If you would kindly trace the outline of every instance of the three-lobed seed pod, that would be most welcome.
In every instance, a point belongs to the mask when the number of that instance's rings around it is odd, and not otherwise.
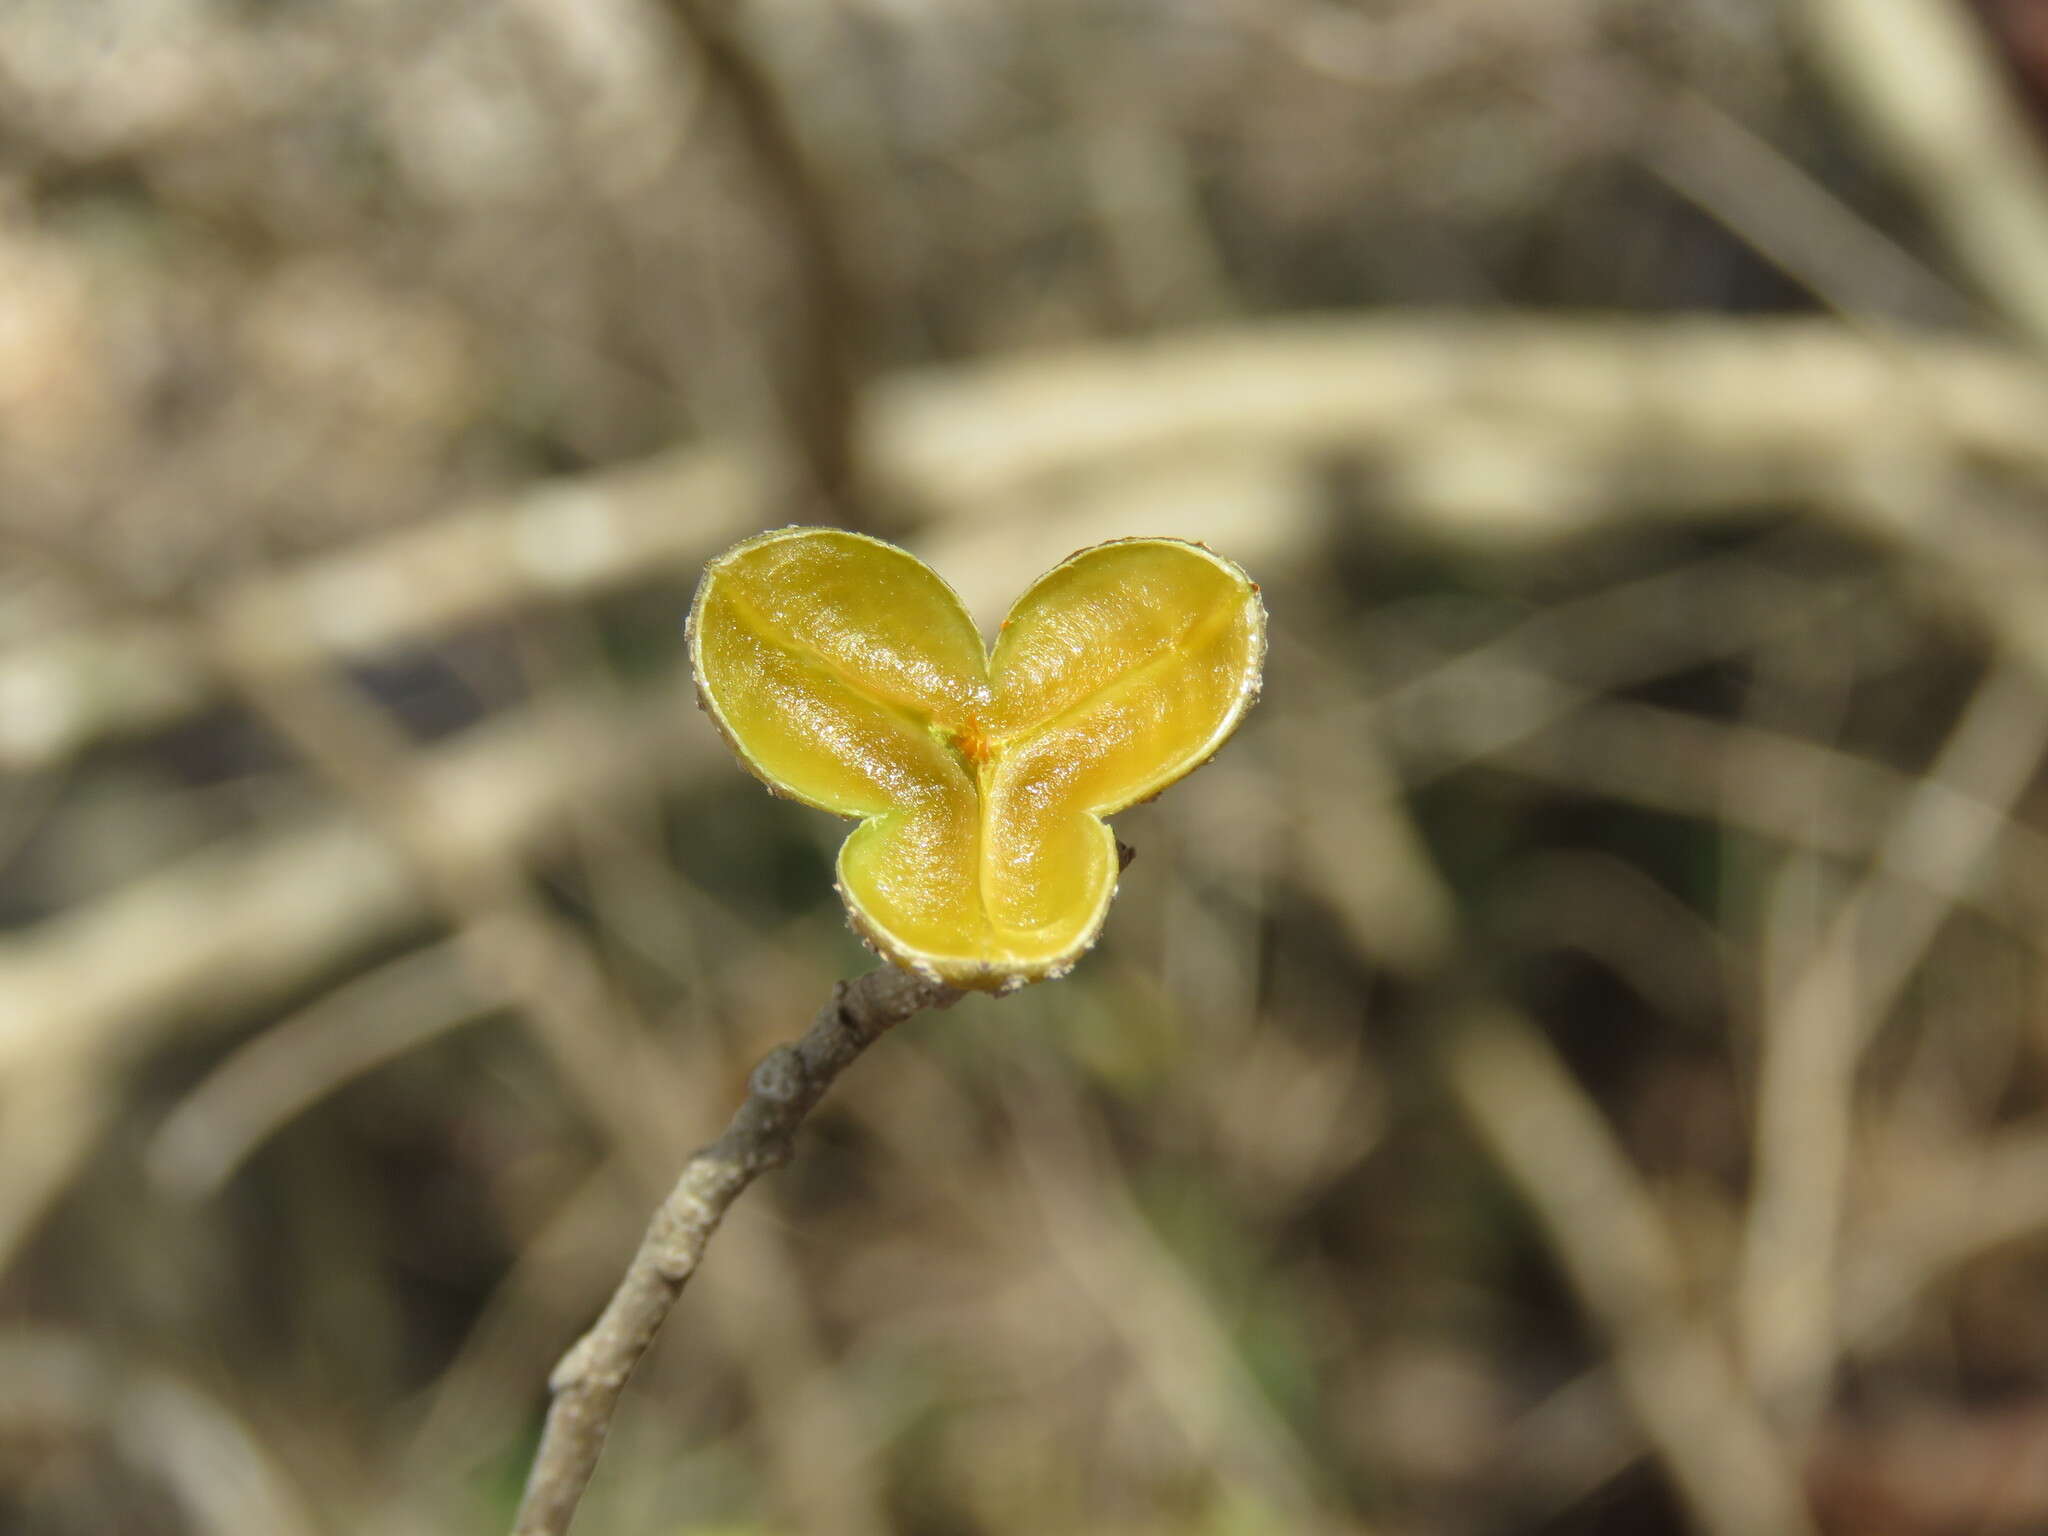
[[[1257,587],[1238,566],[1199,545],[1161,537],[1121,540],[1084,549],[1038,579],[1014,606],[989,650],[956,593],[917,557],[879,540],[841,530],[797,527],[742,541],[705,567],[689,619],[689,645],[701,703],[744,764],[775,791],[860,822],[838,854],[837,883],[854,928],[889,961],[955,987],[1001,991],[1067,972],[1098,937],[1115,889],[1119,858],[1105,817],[1151,797],[1214,755],[1259,693],[1266,618]]]

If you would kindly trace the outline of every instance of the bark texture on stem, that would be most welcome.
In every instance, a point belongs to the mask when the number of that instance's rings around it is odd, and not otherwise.
[[[696,1267],[728,1208],[757,1176],[788,1161],[796,1130],[840,1073],[888,1029],[925,1009],[949,1006],[961,995],[953,989],[886,965],[834,988],[834,995],[800,1039],[768,1053],[750,1075],[748,1094],[720,1138],[693,1154],[653,1219],[618,1288],[589,1332],[565,1355],[550,1377],[552,1399],[540,1444],[513,1527],[513,1536],[564,1536],[594,1469],[624,1386]]]

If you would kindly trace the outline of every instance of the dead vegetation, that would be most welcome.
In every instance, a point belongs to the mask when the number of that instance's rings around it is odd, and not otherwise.
[[[889,4],[16,0],[0,30],[0,1531],[35,1536],[446,1536],[508,1527],[558,1356],[599,1311],[675,1172],[745,1096],[749,1067],[864,965],[826,876],[837,826],[759,793],[688,706],[680,622],[700,561],[760,526],[832,518],[903,538],[993,620],[1027,574],[1096,539],[1151,532],[1210,539],[1263,581],[1275,629],[1266,698],[1228,753],[1117,830],[1139,850],[1101,948],[1069,979],[898,1026],[815,1112],[789,1166],[738,1204],[622,1406],[576,1530],[589,1536],[1754,1532],[2027,1533],[2048,1524],[2048,968],[2048,372],[2048,198],[2027,7],[1942,0]]]

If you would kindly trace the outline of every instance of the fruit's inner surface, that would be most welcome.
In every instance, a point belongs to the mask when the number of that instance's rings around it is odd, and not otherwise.
[[[867,817],[947,791],[972,799],[975,789],[952,754],[903,707],[877,701],[808,651],[779,643],[776,636],[757,627],[746,607],[714,592],[699,615],[707,633],[699,654],[707,675],[717,677],[716,698],[725,724],[743,756],[760,775],[797,797],[843,815]]]
[[[979,804],[972,795],[936,797],[865,820],[848,838],[838,861],[842,890],[864,925],[876,930],[869,935],[896,951],[924,958],[944,969],[978,965],[992,958],[999,947],[974,888],[974,873],[979,863]]]
[[[1059,784],[1043,795],[1104,815],[1155,792],[1208,756],[1218,730],[1235,715],[1253,682],[1259,642],[1257,607],[1242,576],[1179,545],[1111,545],[1054,570],[1021,599],[990,660],[993,698],[989,727],[1012,788]]]
[[[857,921],[884,949],[965,985],[992,985],[1069,960],[1092,938],[1115,887],[1116,857],[1103,815],[1150,795],[1207,757],[1255,683],[1260,634],[1257,601],[1240,573],[1180,543],[1147,541],[1098,547],[1055,569],[1018,602],[990,658],[955,596],[927,567],[899,550],[851,535],[820,531],[757,540],[716,565],[699,603],[699,677],[736,749],[765,779],[808,801],[863,820],[840,853],[840,884]]]
[[[972,785],[943,739],[943,722],[969,715],[985,692],[982,640],[955,596],[921,563],[899,549],[848,536],[816,535],[756,543],[713,569],[696,621],[699,676],[737,750],[761,776],[798,797],[843,815],[870,816],[936,794],[972,794]]]
[[[982,639],[956,595],[913,555],[871,540],[823,532],[807,537],[785,537],[760,545],[724,571],[718,590],[751,610],[751,621],[765,636],[807,652],[868,698],[929,718],[964,718],[985,696],[986,660]]]

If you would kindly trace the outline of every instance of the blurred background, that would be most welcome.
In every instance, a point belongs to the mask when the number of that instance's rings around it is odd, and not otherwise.
[[[538,1432],[548,1368],[602,1304],[681,1159],[723,1125],[752,1063],[870,960],[847,931],[828,874],[842,824],[762,793],[692,709],[681,624],[700,563],[760,527],[829,520],[905,541],[994,621],[1031,576],[1078,546],[1133,533],[1205,538],[1265,584],[1274,634],[1264,701],[1218,761],[1117,826],[1138,852],[1100,947],[1067,980],[913,1019],[840,1082],[785,1169],[744,1198],[629,1392],[577,1529],[589,1536],[1265,1536],[1269,1533],[2022,1533],[2048,1527],[2048,98],[2048,7],[2037,0],[507,0],[6,0],[0,39],[0,1532],[37,1536],[464,1536],[504,1530]]]

